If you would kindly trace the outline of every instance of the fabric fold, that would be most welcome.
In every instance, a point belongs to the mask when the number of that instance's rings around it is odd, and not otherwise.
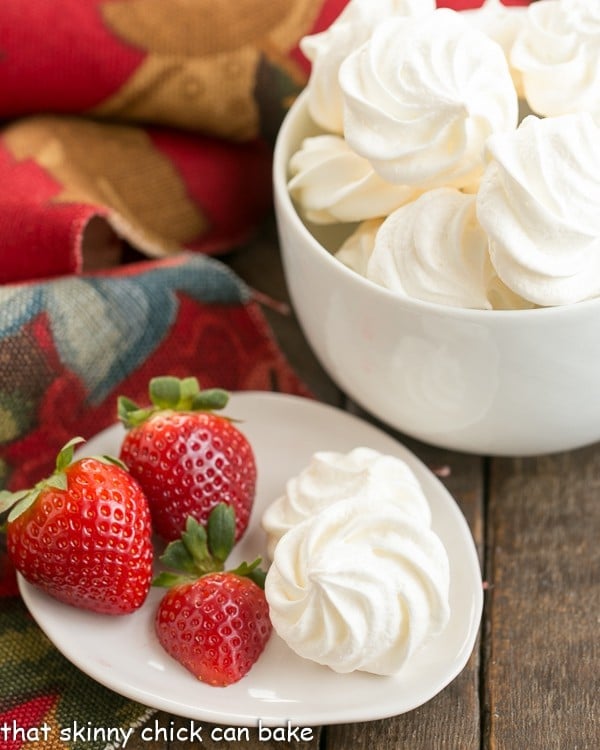
[[[8,125],[0,136],[0,239],[3,261],[0,270],[0,284],[84,271],[82,244],[85,230],[92,216],[101,217],[109,224],[115,235],[148,257],[160,257],[186,250],[215,254],[246,242],[269,211],[271,203],[271,150],[263,140],[232,144],[219,139],[166,130],[92,121],[81,118],[46,116],[24,118]]]

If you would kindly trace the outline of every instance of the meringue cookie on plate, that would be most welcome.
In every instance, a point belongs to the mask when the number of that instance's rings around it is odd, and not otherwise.
[[[279,542],[265,580],[265,592],[274,629],[294,652],[343,674],[357,670],[382,675],[396,674],[418,648],[443,630],[449,619],[449,560],[441,540],[429,527],[417,521],[393,503],[355,497],[337,502],[288,531]]]
[[[288,530],[332,504],[343,499],[358,498],[365,501],[376,500],[383,502],[391,502],[425,525],[430,525],[431,513],[428,502],[415,475],[406,463],[395,456],[387,455],[366,447],[357,447],[349,452],[319,451],[313,455],[310,462],[298,475],[287,482],[285,492],[268,507],[262,518],[262,526],[268,536],[268,554],[272,558],[278,541]]]

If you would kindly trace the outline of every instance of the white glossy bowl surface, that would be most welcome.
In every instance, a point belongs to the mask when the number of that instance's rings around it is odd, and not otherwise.
[[[343,265],[329,252],[341,243],[340,229],[308,227],[299,216],[286,190],[288,159],[306,136],[317,132],[308,115],[303,94],[291,108],[279,132],[274,159],[275,207],[284,271],[294,310],[308,341],[322,365],[339,387],[371,414],[401,432],[431,444],[467,452],[492,455],[526,455],[563,451],[600,440],[600,298],[565,307],[515,311],[494,311],[458,309],[400,297],[372,283]]]

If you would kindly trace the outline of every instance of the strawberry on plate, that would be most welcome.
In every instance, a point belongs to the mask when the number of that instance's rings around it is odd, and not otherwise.
[[[186,520],[191,514],[201,525],[206,524],[209,513],[217,503],[223,502],[234,508],[236,523],[235,540],[239,540],[247,527],[255,495],[257,474],[254,453],[248,440],[229,418],[214,412],[226,406],[229,397],[226,391],[219,389],[200,390],[196,378],[157,377],[151,380],[149,386],[150,407],[141,407],[122,395],[118,402],[119,418],[127,429],[120,453],[121,459],[141,485],[148,499],[155,533],[168,541],[177,540],[185,528]]]
[[[265,575],[259,568],[260,558],[249,564],[243,563],[234,570],[224,571],[224,562],[233,544],[235,525],[233,508],[220,503],[211,511],[206,529],[189,516],[181,539],[170,543],[160,560],[164,565],[178,572],[163,572],[154,580],[154,585],[169,588],[157,608],[155,627],[158,640],[167,653],[179,662],[200,680],[210,685],[222,687],[238,682],[251,668],[258,659],[270,637],[272,628],[263,588]]]
[[[58,600],[77,607],[111,615],[130,613],[140,607],[146,599],[152,580],[153,547],[151,541],[151,521],[147,501],[138,483],[115,459],[108,457],[86,457],[73,462],[75,445],[83,438],[74,438],[65,445],[57,456],[55,472],[31,489],[14,493],[0,492],[0,514],[11,508],[6,525],[8,554],[14,566],[27,580]]]

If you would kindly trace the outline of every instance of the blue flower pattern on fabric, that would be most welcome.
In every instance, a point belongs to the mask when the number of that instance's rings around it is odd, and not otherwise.
[[[81,378],[88,391],[91,404],[100,402],[119,381],[135,370],[164,339],[177,316],[178,304],[177,294],[182,293],[204,304],[245,304],[250,298],[249,290],[225,265],[213,259],[197,255],[185,255],[182,262],[160,265],[134,275],[104,275],[69,277],[39,284],[0,288],[0,339],[12,335],[36,316],[45,311],[48,317],[56,349],[63,363]]]

